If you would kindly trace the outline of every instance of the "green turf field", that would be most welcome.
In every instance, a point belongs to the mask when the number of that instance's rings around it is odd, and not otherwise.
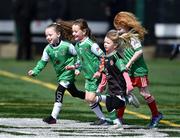
[[[0,118],[15,117],[42,118],[50,114],[53,106],[54,100],[54,94],[56,86],[56,78],[54,70],[50,64],[43,70],[39,76],[30,80],[28,79],[27,72],[29,69],[33,68],[37,61],[36,60],[27,62],[28,61],[24,61],[18,62],[14,60],[6,59],[0,59]],[[180,60],[169,61],[168,59],[156,59],[152,60],[148,60],[147,63],[149,68],[150,90],[156,99],[160,111],[164,114],[164,118],[159,127],[167,128],[172,127],[180,127]],[[64,102],[62,111],[59,116],[59,118],[66,119],[70,119],[84,121],[91,121],[97,118],[95,116],[91,111],[88,106],[85,102],[75,98],[70,97],[69,95],[64,95]],[[138,93],[136,89],[133,93],[139,98],[141,105],[138,109],[128,106],[126,112],[124,116],[125,122],[129,124],[142,125],[147,125],[149,121],[146,117],[150,117],[150,112],[145,103]],[[83,89],[84,82],[81,75],[79,76],[76,83],[79,89]],[[103,107],[105,114],[107,114],[105,107]]]

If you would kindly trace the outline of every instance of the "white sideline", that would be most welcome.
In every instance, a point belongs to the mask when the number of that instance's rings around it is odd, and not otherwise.
[[[180,130],[175,128],[169,129],[154,129],[150,130],[145,128],[141,126],[128,125],[124,125],[125,129],[121,131],[115,130],[108,130],[108,126],[92,126],[91,127],[90,122],[83,123],[85,122],[81,122],[70,120],[58,120],[57,124],[51,125],[46,124],[41,120],[43,119],[31,118],[0,118],[0,138],[46,138],[44,137],[52,138],[56,137],[65,138],[79,138],[88,137],[95,138],[116,137],[120,137],[122,136],[126,138],[131,137],[139,138],[150,137],[166,137],[169,135],[165,132],[171,131],[175,131],[174,132],[180,133]],[[15,135],[15,134],[19,134],[20,135]]]

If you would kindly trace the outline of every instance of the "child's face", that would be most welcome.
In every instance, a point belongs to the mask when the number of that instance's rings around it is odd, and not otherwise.
[[[72,33],[74,37],[75,41],[80,41],[86,36],[84,35],[85,33],[81,30],[79,25],[73,25],[72,28],[72,32],[74,33]]]
[[[125,26],[121,25],[117,25],[119,26],[116,26],[116,28],[120,34],[121,34],[125,33],[129,31],[129,28]]]
[[[105,37],[104,42],[104,47],[106,51],[107,54],[109,54],[113,52],[116,48],[117,47],[113,42],[112,40],[107,37]]]
[[[60,33],[57,33],[53,27],[48,27],[50,28],[46,28],[45,33],[46,39],[49,44],[55,44],[59,43],[59,41]]]

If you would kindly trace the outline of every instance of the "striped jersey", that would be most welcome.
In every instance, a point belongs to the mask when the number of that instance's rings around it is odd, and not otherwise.
[[[123,59],[118,52],[114,51],[114,52],[110,54],[105,56],[105,66],[107,71],[106,73],[108,85],[108,91],[110,95],[119,95],[124,96],[126,92],[126,82],[123,76],[123,73],[126,69],[125,65],[123,61]]]

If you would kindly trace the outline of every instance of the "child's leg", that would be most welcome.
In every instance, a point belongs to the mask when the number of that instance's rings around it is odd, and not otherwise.
[[[69,85],[67,89],[71,95],[71,96],[80,98],[81,99],[85,99],[85,92],[78,90],[74,84],[75,83],[73,83]]]
[[[64,87],[60,84],[59,85],[56,91],[55,97],[55,101],[54,106],[52,111],[51,116],[48,117],[43,119],[43,121],[49,124],[55,124],[56,122],[56,120],[61,109],[63,100],[64,93],[66,88]]]
[[[119,107],[121,108],[117,109],[117,115],[119,119],[123,122],[123,117],[126,106],[122,106],[124,107]]]
[[[160,121],[163,117],[163,115],[159,112],[154,98],[149,92],[147,87],[143,88],[140,88],[140,92],[142,96],[143,96],[147,103],[151,111],[152,115],[151,121],[149,125],[148,124],[148,128],[153,128],[157,126]]]
[[[57,117],[60,111],[62,106],[64,93],[66,89],[67,88],[63,87],[60,83],[56,91],[55,98],[55,102],[51,115],[53,118],[57,119]]]
[[[125,107],[125,101],[122,101],[124,100],[117,98],[119,97],[113,96],[107,96],[106,105],[107,109],[109,113],[109,117],[111,121],[112,120],[114,125],[113,128],[117,129],[122,128],[122,123],[120,119],[118,118],[117,113],[117,109],[120,109]]]
[[[100,108],[99,103],[100,102],[96,102],[96,93],[92,92],[86,92],[86,101],[88,102],[91,109],[96,115],[99,119],[101,119],[105,120],[105,117]]]
[[[154,98],[150,93],[148,89],[148,87],[143,87],[145,88],[139,88],[140,92],[140,93],[144,98],[149,107],[152,114],[152,118],[154,116],[157,116],[159,114],[157,106]]]

